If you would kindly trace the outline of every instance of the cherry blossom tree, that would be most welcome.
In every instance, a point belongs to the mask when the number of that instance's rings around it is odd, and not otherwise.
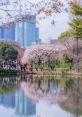
[[[36,64],[41,65],[39,64],[44,64],[49,63],[47,64],[52,63],[57,63],[59,59],[59,57],[64,53],[62,52],[66,49],[63,45],[59,44],[53,45],[48,44],[46,45],[34,45],[26,50],[23,57],[21,61],[22,61],[22,63],[26,64],[24,63]]]
[[[0,3],[0,22],[5,23],[3,22],[8,22],[8,20],[11,24],[13,21],[21,21],[19,20],[24,21],[25,19],[29,19],[30,17],[29,18],[28,14],[37,16],[38,15],[41,13],[43,13],[48,16],[49,16],[53,13],[57,13],[61,12],[63,6],[64,6],[61,0],[1,0]]]

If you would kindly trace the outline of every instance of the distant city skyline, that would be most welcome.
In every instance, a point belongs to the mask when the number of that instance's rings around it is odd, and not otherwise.
[[[27,15],[31,18],[27,20],[24,20],[22,23],[22,21],[14,23],[12,22],[13,23],[8,23],[8,22],[5,24],[0,26],[0,40],[6,40],[7,41],[8,40],[17,42],[20,46],[26,48],[30,46],[34,43],[39,43],[40,42],[39,35],[39,30],[36,26],[36,21],[35,23],[36,18],[33,14],[33,16]]]
[[[50,40],[51,38],[51,40],[54,39],[58,39],[58,36],[63,32],[69,29],[69,25],[67,24],[71,21],[69,21],[69,17],[70,17],[68,12],[63,11],[60,13],[55,13],[55,16],[50,16],[42,19],[42,17],[40,21],[39,19],[39,26],[38,24],[39,32],[39,37],[42,41],[43,42],[49,42]],[[39,2],[41,0],[32,0],[34,2],[35,1],[35,3]],[[64,4],[64,1],[65,1],[65,5],[68,6],[65,0],[63,0],[59,0],[62,1]],[[52,23],[54,20],[54,25],[52,25],[51,21]]]

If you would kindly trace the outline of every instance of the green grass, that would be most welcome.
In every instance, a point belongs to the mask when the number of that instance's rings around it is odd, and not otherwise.
[[[36,64],[32,65],[38,68],[42,68],[46,69],[51,68],[55,70],[62,69],[66,69],[66,70],[70,69],[71,65],[70,63],[66,63],[62,64],[48,64],[50,65],[46,64],[39,64],[41,65]]]
[[[70,63],[63,63],[65,64],[61,64],[55,65],[56,70],[57,69],[70,69],[71,65]]]

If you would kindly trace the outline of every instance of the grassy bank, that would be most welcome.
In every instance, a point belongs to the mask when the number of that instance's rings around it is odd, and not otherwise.
[[[67,76],[72,77],[70,76],[77,77],[82,77],[82,73],[81,72],[71,71],[73,70],[69,71],[45,71],[37,73],[37,74],[42,75],[43,75],[47,76],[45,75],[50,76],[54,76],[56,75],[59,76],[57,75],[62,76]]]
[[[39,64],[41,65],[37,64],[33,64],[33,67],[40,68],[40,69],[44,69],[45,71],[45,69],[58,70],[62,69],[66,70],[70,70],[71,68],[71,64],[69,63],[60,64],[56,64],[52,63],[53,64]]]
[[[61,69],[63,68],[57,68],[54,70],[48,70],[44,69],[46,70],[41,70],[39,69],[35,71],[35,69],[31,72],[26,72],[28,71],[24,72],[20,72],[22,71],[7,69],[9,70],[1,69],[0,70],[0,76],[8,76],[12,75],[10,76],[14,75],[12,76],[19,75],[28,75],[26,74],[31,75],[29,74],[34,75],[35,74],[36,75],[49,76],[56,76],[54,75],[59,76],[67,76],[72,77],[70,76],[77,77],[82,77],[82,72],[78,72],[73,70],[70,70],[65,68]]]

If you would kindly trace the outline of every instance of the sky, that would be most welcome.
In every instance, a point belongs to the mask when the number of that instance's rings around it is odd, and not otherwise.
[[[61,12],[63,13],[56,14],[55,17],[51,17],[41,20],[39,24],[39,32],[40,38],[41,38],[43,42],[49,42],[50,39],[57,39],[60,34],[66,30],[70,29],[69,28],[68,21],[69,23],[69,14],[65,12]],[[53,26],[51,23],[54,18],[55,23]]]
[[[58,36],[63,32],[66,30],[70,29],[69,28],[68,24],[69,20],[69,13],[65,12],[63,12],[55,14],[55,18],[54,16],[39,20],[39,27],[38,25],[39,29],[39,36],[43,43],[44,42],[49,42],[51,38],[52,39],[58,39]],[[36,3],[42,1],[40,0],[30,0],[34,3]],[[67,0],[59,0],[63,2],[61,3],[64,3],[66,7],[68,7],[65,1]],[[50,23],[54,20],[55,21],[55,25],[53,25]]]
[[[55,16],[47,17],[44,19],[44,18],[40,20],[39,21],[39,26],[38,24],[39,32],[39,38],[42,39],[43,42],[49,42],[50,39],[57,39],[60,34],[66,30],[70,29],[69,28],[68,24],[69,20],[69,14],[67,12],[64,12],[55,14]],[[41,1],[43,0],[29,0],[27,1],[29,1],[36,4],[37,3]],[[3,14],[2,10],[0,16],[1,18],[2,16],[3,18],[1,19],[3,20],[4,19],[5,21],[5,17],[7,19],[6,15],[4,13],[4,17],[3,17]],[[54,19],[55,24],[53,26],[51,23]],[[24,5],[26,0],[21,0],[21,1]],[[11,4],[11,7],[13,10],[14,8],[15,7],[17,6],[13,6],[12,5],[14,4]],[[65,0],[59,0],[62,1],[64,4],[64,1],[67,1]],[[12,15],[17,15],[15,13]],[[18,7],[17,8],[19,8],[19,4]],[[11,0],[14,1],[16,0]],[[42,1],[46,1],[44,0]],[[25,10],[24,8],[23,10]],[[10,9],[10,6],[9,7]],[[38,21],[38,18],[37,19]]]
[[[69,29],[69,24],[68,26],[69,20],[69,15],[70,17],[69,13],[68,13],[64,11],[60,13],[55,13],[55,17],[54,15],[52,16],[39,21],[39,32],[40,38],[42,41],[43,42],[48,42],[52,39],[58,39],[58,36],[63,32]],[[55,25],[52,25],[51,23],[54,19]],[[67,3],[65,1],[65,6],[68,7]],[[60,0],[64,3],[65,0]],[[34,0],[36,1],[38,0]]]
[[[63,12],[55,14],[55,18],[54,16],[39,20],[39,27],[38,25],[39,29],[39,34],[40,38],[42,41],[43,42],[49,42],[51,38],[52,39],[58,39],[58,36],[63,32],[66,30],[70,29],[69,28],[68,24],[69,20],[69,13],[65,12]],[[42,0],[32,0],[33,3],[37,3],[38,2]],[[55,25],[52,25],[51,23],[54,19]],[[63,2],[66,0],[59,0]]]

